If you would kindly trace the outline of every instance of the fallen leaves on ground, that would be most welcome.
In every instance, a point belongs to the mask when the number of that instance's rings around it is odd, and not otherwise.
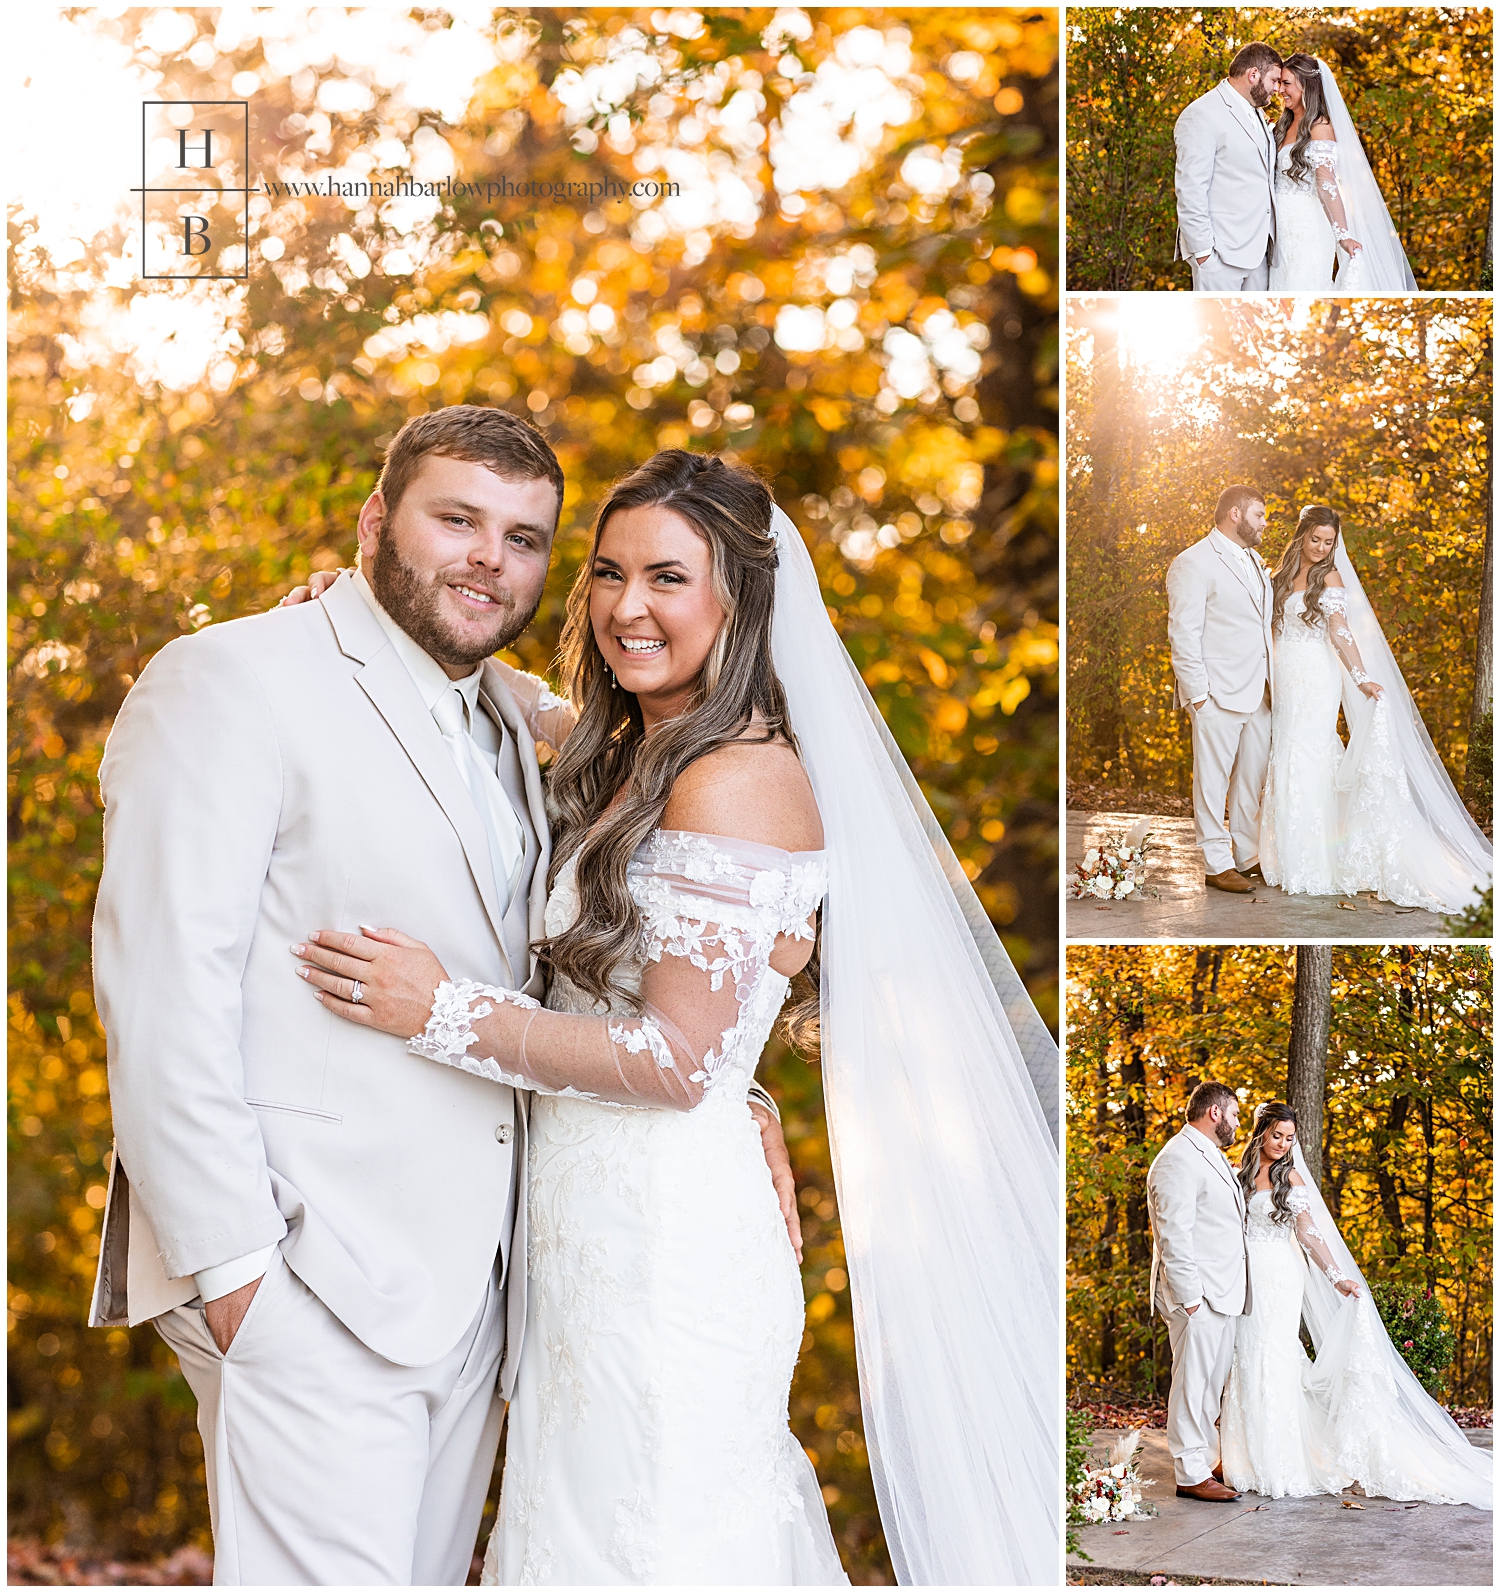
[[[212,1557],[196,1546],[185,1546],[151,1563],[129,1562],[101,1557],[63,1544],[49,1545],[34,1539],[19,1539],[8,1541],[8,1585],[206,1586],[212,1584]]]

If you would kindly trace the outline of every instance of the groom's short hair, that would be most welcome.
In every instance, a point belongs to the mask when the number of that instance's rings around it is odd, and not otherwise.
[[[1284,65],[1283,59],[1275,49],[1266,43],[1257,41],[1244,46],[1234,57],[1229,69],[1229,78],[1238,77],[1253,69],[1264,71],[1270,68],[1280,68]]]
[[[1200,1118],[1215,1107],[1224,1108],[1238,1100],[1234,1091],[1224,1084],[1214,1081],[1202,1081],[1194,1089],[1188,1099],[1185,1116],[1189,1123]]]
[[[564,493],[564,477],[556,455],[537,427],[509,412],[492,406],[456,404],[415,416],[404,424],[390,445],[377,486],[383,498],[387,515],[393,512],[425,456],[436,455],[482,464],[506,481],[550,480],[557,492],[560,511]]]
[[[1242,513],[1253,502],[1265,503],[1265,495],[1259,488],[1245,484],[1236,484],[1226,488],[1221,492],[1215,508],[1214,519],[1216,525],[1224,525],[1233,511],[1238,510]]]

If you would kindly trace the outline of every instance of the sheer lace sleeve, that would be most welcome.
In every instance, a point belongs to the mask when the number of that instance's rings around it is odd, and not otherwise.
[[[551,1094],[576,1095],[621,1105],[692,1110],[723,1075],[736,1070],[748,1083],[762,1043],[786,994],[786,979],[770,965],[779,947],[814,940],[813,916],[825,890],[826,870],[822,853],[794,853],[726,838],[659,830],[630,864],[630,890],[642,917],[640,1013],[581,1014],[546,1011],[528,997],[466,982],[440,985],[426,1030],[407,1043],[415,1053],[498,1082]]]
[[[1332,644],[1347,668],[1356,685],[1363,685],[1372,678],[1365,672],[1353,634],[1347,622],[1347,602],[1344,590],[1336,588],[1327,588],[1319,595],[1319,607],[1323,612]]]
[[[1312,180],[1323,208],[1330,222],[1335,239],[1340,241],[1353,236],[1348,227],[1348,220],[1337,177],[1338,147],[1336,142],[1319,140],[1308,143],[1306,154]]]
[[[560,749],[576,722],[576,715],[570,703],[554,694],[545,680],[494,659],[493,663],[513,696],[534,739],[556,750]]]
[[[1339,1268],[1314,1222],[1308,1196],[1301,1190],[1294,1187],[1290,1192],[1289,1205],[1294,1217],[1297,1239],[1311,1261],[1318,1266],[1331,1283],[1346,1281],[1346,1276]]]

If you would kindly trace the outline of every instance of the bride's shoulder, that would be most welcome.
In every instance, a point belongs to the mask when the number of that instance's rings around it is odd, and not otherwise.
[[[1326,588],[1344,588],[1345,584],[1339,571],[1335,568],[1327,573],[1324,584]]]
[[[1299,1172],[1292,1170],[1289,1174],[1289,1183],[1295,1188],[1304,1186],[1305,1181]]]
[[[1336,143],[1336,135],[1330,122],[1325,120],[1318,123],[1311,128],[1309,135],[1311,141],[1321,143]]]
[[[741,740],[718,748],[693,762],[678,776],[662,816],[661,828],[731,837],[792,852],[818,851],[824,847],[823,828],[810,782],[794,749],[784,741],[758,742]]]

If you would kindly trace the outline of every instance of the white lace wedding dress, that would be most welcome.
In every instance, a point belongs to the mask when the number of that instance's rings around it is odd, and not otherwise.
[[[738,995],[738,1015],[704,1065],[709,1074],[701,1104],[688,1112],[607,1104],[579,1094],[534,1094],[530,1112],[528,1322],[508,1428],[502,1497],[482,1576],[491,1585],[846,1584],[813,1468],[788,1427],[788,1394],[805,1324],[801,1283],[745,1092],[789,986],[768,962],[778,933],[804,936],[827,883],[823,853],[794,854],[726,838],[657,831],[629,865],[629,888],[644,920],[645,946],[633,983],[648,960],[678,959]],[[560,872],[546,910],[547,933],[561,933],[578,913],[572,858]],[[604,1010],[562,978],[547,998],[550,1009],[575,1014]]]
[[[1477,1490],[1471,1468],[1488,1459],[1463,1452],[1462,1442],[1445,1446],[1407,1422],[1393,1367],[1396,1361],[1384,1325],[1362,1279],[1353,1278],[1361,1293],[1338,1304],[1337,1343],[1325,1339],[1317,1364],[1309,1360],[1299,1337],[1307,1269],[1312,1264],[1333,1284],[1346,1277],[1316,1223],[1307,1191],[1293,1186],[1289,1199],[1292,1222],[1274,1222],[1271,1191],[1257,1191],[1248,1202],[1246,1228],[1253,1309],[1237,1321],[1233,1363],[1221,1410],[1221,1453],[1225,1482],[1237,1490],[1274,1498],[1336,1493],[1358,1483],[1370,1497],[1449,1504],[1478,1503],[1488,1490]],[[1338,1369],[1318,1383],[1318,1368],[1326,1360]]]
[[[1276,219],[1275,258],[1269,269],[1269,289],[1326,291],[1334,287],[1334,264],[1339,261],[1339,288],[1352,286],[1359,267],[1338,246],[1338,240],[1352,235],[1338,183],[1338,144],[1332,141],[1310,141],[1304,151],[1309,170],[1300,178],[1291,177],[1289,144],[1278,151],[1274,187]]]
[[[1259,855],[1265,880],[1291,894],[1332,895],[1370,891],[1395,904],[1442,912],[1454,910],[1456,887],[1447,884],[1452,868],[1439,841],[1413,802],[1403,765],[1394,748],[1386,698],[1374,703],[1369,733],[1346,791],[1337,786],[1345,749],[1337,729],[1345,668],[1356,684],[1368,678],[1346,620],[1345,591],[1327,587],[1318,597],[1322,620],[1312,628],[1303,621],[1305,593],[1291,592],[1284,598],[1282,624],[1275,634],[1271,750],[1262,807]],[[1432,888],[1440,881],[1446,885],[1441,895]]]

